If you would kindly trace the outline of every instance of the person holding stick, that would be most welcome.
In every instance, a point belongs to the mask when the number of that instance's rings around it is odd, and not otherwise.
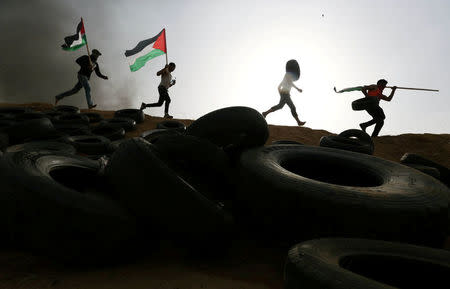
[[[168,92],[168,88],[176,84],[176,79],[172,80],[171,72],[175,71],[176,66],[175,63],[171,62],[162,69],[157,72],[157,76],[161,76],[161,81],[158,87],[159,98],[158,102],[149,104],[142,102],[140,110],[142,110],[148,107],[156,107],[161,106],[165,102],[164,114],[165,112],[164,118],[174,118],[168,113],[169,109],[169,105],[171,101]]]
[[[95,72],[97,76],[106,80],[109,78],[100,72],[99,66],[97,62],[98,56],[102,55],[97,49],[93,49],[91,55],[84,55],[76,59],[76,63],[81,66],[78,72],[78,81],[72,89],[55,96],[55,106],[62,99],[68,96],[70,96],[78,92],[81,88],[85,88],[85,93],[88,106],[89,109],[95,108],[97,105],[93,103],[91,98],[89,81],[92,71],[96,71]]]
[[[384,79],[379,79],[376,85],[362,86],[361,90],[365,97],[370,97],[376,100],[373,104],[374,105],[368,106],[365,110],[372,116],[372,120],[360,124],[361,129],[366,132],[367,127],[375,124],[375,127],[372,133],[372,137],[377,137],[380,131],[384,124],[385,115],[383,109],[379,105],[379,100],[391,101],[397,88],[396,86],[393,86],[390,95],[386,97],[383,93],[384,88],[385,89],[388,82]]]

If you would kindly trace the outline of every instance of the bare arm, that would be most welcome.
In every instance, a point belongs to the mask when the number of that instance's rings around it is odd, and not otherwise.
[[[296,89],[301,93],[302,93],[302,89],[301,89],[297,87],[293,84],[291,85]]]
[[[398,87],[394,86],[393,85],[392,90],[389,96],[387,98],[384,94],[381,99],[385,100],[386,101],[391,101],[397,88]]]

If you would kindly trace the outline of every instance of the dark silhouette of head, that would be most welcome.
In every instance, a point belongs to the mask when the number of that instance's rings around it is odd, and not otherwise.
[[[97,60],[100,55],[102,55],[97,49],[93,49],[91,55],[91,59],[95,61]]]
[[[290,59],[286,64],[286,72],[292,74],[294,78],[294,80],[298,80],[300,76],[300,70],[298,62],[294,59]]]
[[[174,71],[176,67],[175,63],[171,62],[170,64],[169,62],[169,70],[170,72]]]
[[[377,86],[381,88],[385,88],[388,82],[386,81],[388,80],[382,79],[381,79],[377,81]]]

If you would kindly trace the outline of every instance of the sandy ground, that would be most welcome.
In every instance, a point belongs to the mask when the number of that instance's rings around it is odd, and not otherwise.
[[[23,252],[0,247],[0,289],[27,288],[112,288],[142,289],[151,288],[171,289],[216,288],[250,289],[265,288],[283,288],[283,265],[287,251],[276,248],[269,248],[256,241],[241,239],[235,241],[229,253],[222,258],[213,262],[187,259],[184,253],[169,244],[163,244],[158,251],[150,254],[143,252],[142,258],[124,264],[92,269],[80,268],[67,268],[53,260]],[[398,162],[403,154],[407,152],[420,154],[450,168],[450,134],[404,134],[396,136],[382,136],[375,139],[375,156]],[[313,130],[305,127],[274,126],[269,124],[270,135],[267,144],[275,140],[293,140],[310,145],[318,145],[321,137],[332,133],[322,130]],[[126,137],[138,136],[144,131],[156,128],[156,124],[164,119],[147,115],[144,123],[139,124],[136,131],[128,133]],[[21,105],[34,107],[38,111],[52,108],[52,104],[32,103],[30,104],[0,104],[0,106],[14,106]],[[112,117],[114,112],[93,110],[101,114],[106,118]],[[443,248],[450,249],[450,237]],[[193,120],[177,120],[189,125]]]

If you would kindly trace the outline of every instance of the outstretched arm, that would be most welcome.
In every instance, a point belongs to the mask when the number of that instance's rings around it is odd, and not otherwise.
[[[301,89],[297,87],[293,84],[291,85],[296,89],[301,93],[302,93],[302,89]]]
[[[386,101],[391,101],[397,88],[398,87],[394,86],[393,85],[392,90],[389,96],[387,98],[384,94],[381,99],[385,100]]]
[[[99,69],[99,65],[97,64],[95,67],[95,72],[97,76],[104,79],[108,79],[108,77],[102,74]]]

